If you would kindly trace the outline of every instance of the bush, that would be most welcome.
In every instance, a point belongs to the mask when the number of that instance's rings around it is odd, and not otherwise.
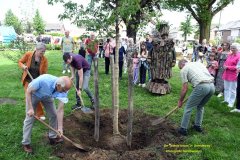
[[[46,44],[46,49],[49,50],[61,50],[61,45],[50,44]]]

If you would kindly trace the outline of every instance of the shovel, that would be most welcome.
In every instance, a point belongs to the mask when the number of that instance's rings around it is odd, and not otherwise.
[[[82,105],[81,109],[83,112],[84,113],[93,113],[93,112],[89,107],[85,107],[83,100],[80,94],[79,97]],[[73,81],[72,82],[72,83],[76,91],[77,93],[78,91]]]
[[[153,125],[157,125],[161,123],[167,119],[171,114],[178,110],[179,107],[177,106],[174,108],[169,112],[162,118],[159,118],[155,120],[153,120],[151,124]],[[182,102],[185,103],[186,102],[188,98],[187,98]]]
[[[65,136],[60,134],[57,130],[53,128],[49,125],[40,119],[36,116],[34,114],[34,118],[36,119],[50,129],[56,133],[57,133],[57,135],[61,137],[65,140],[69,142],[74,146],[79,149],[83,150],[84,151],[88,151],[91,149],[82,146],[82,145],[79,144],[74,142]]]

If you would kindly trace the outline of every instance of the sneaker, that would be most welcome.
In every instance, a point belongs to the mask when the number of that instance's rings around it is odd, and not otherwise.
[[[67,72],[70,73],[71,72],[68,68]]]
[[[66,72],[66,70],[64,70],[63,69],[62,74],[65,74]]]
[[[72,111],[81,109],[83,107],[81,105],[77,104],[76,104],[71,107]]]
[[[178,133],[184,136],[187,136],[187,130],[183,128],[179,128]]]
[[[202,133],[203,131],[204,130],[200,127],[202,126],[193,125],[192,128],[196,131]]]
[[[40,118],[43,122],[46,118],[45,116],[40,116],[39,120]]]
[[[230,111],[231,112],[236,112],[240,113],[240,109],[236,109],[236,108]]]
[[[141,87],[143,85],[140,83],[137,85]]]
[[[223,96],[223,93],[221,92],[216,96],[219,98]]]
[[[228,104],[228,107],[231,108],[233,107],[233,104]]]
[[[146,86],[145,82],[143,85],[142,83],[142,87],[145,88]]]

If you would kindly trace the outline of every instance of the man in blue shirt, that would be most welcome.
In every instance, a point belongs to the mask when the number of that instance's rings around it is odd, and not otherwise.
[[[26,92],[26,116],[24,121],[23,132],[23,138],[22,143],[24,151],[28,153],[32,153],[32,149],[30,145],[31,141],[31,135],[34,119],[33,115],[34,115],[37,105],[40,101],[42,103],[47,113],[49,118],[49,122],[51,127],[57,130],[62,134],[63,114],[64,113],[63,109],[64,103],[68,103],[67,93],[69,89],[70,89],[72,84],[70,78],[66,76],[58,77],[53,76],[48,74],[43,74],[37,78],[32,81],[29,85]],[[59,143],[63,141],[54,131],[50,130],[49,133],[49,140],[51,145]],[[58,110],[56,112],[56,108],[54,102],[54,98],[59,100],[58,106]]]

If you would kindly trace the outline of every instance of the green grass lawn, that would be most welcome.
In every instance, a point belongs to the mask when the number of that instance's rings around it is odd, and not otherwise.
[[[21,147],[22,133],[22,127],[25,114],[24,91],[20,81],[22,71],[18,68],[17,64],[3,57],[1,53],[5,51],[0,51],[0,98],[6,97],[15,99],[17,103],[16,105],[4,104],[0,105],[0,123],[1,127],[0,132],[0,160],[44,159],[59,159],[52,154],[53,151],[50,145],[48,145],[45,136],[47,132],[47,129],[39,123],[34,124],[32,136],[32,145],[36,154],[32,155],[28,155],[23,152]],[[222,99],[218,99],[216,96],[213,96],[205,108],[203,126],[206,131],[206,134],[199,134],[191,131],[184,144],[191,145],[208,145],[208,147],[200,147],[201,151],[200,153],[183,153],[179,155],[179,159],[185,159],[200,160],[204,159],[209,160],[238,160],[240,156],[240,152],[238,151],[240,142],[240,124],[239,122],[240,114],[236,113],[230,113],[226,105],[221,104]],[[161,97],[150,93],[145,89],[136,86],[134,89],[134,107],[137,109],[143,109],[146,113],[163,116],[176,106],[181,88],[181,82],[179,72],[179,70],[176,66],[173,70],[173,77],[169,80],[172,87],[172,93]],[[110,108],[112,103],[111,100],[111,76],[104,74],[104,60],[100,58],[99,65],[99,84],[100,108]],[[58,76],[62,76],[62,54],[58,51],[47,51],[46,55],[49,61],[49,73]],[[127,74],[124,74],[119,86],[120,92],[120,108],[127,108],[128,102],[128,87]],[[71,112],[71,107],[75,102],[75,96],[74,89],[71,89],[69,96],[69,102],[65,107],[65,115],[69,115]],[[170,116],[170,119],[179,125],[182,117],[183,109]],[[85,93],[83,93],[83,98],[86,106],[90,105],[90,102]],[[93,92],[93,75],[90,82],[90,88]],[[193,112],[191,122],[194,121],[195,116],[195,112]],[[193,146],[189,149],[195,149]],[[190,89],[188,93],[190,95]]]

